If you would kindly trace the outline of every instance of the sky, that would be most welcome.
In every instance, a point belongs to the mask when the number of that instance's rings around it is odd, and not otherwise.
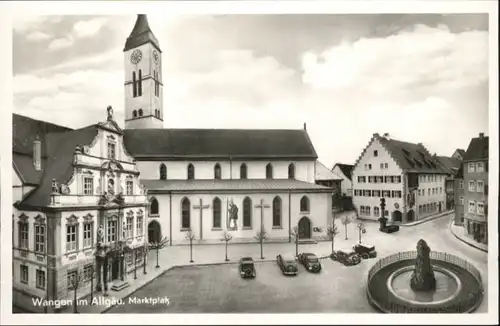
[[[308,132],[321,162],[331,168],[336,163],[354,164],[374,133],[388,133],[395,139],[424,144],[432,154],[451,156],[456,148],[467,148],[471,138],[483,132],[488,136],[488,18],[486,14],[348,14],[232,15],[148,15],[149,22],[163,52],[163,99],[165,128],[206,128],[299,129],[306,123]],[[13,35],[13,66],[14,112],[34,118],[76,128],[106,120],[106,107],[112,104],[118,124],[124,125],[124,44],[134,25],[137,16],[27,16],[15,21]]]

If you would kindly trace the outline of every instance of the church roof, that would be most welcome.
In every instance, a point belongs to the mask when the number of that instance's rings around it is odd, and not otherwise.
[[[158,40],[152,32],[147,19],[147,15],[142,14],[137,15],[137,19],[133,29],[130,35],[127,39],[125,44],[124,51],[135,48],[141,45],[148,43],[152,43],[157,49],[157,50],[161,52]]]
[[[124,141],[127,151],[138,160],[147,160],[180,159],[184,160],[195,159],[274,159],[278,158],[303,159],[317,159],[317,154],[306,131],[302,129],[292,130],[260,129],[130,129],[124,131]]]
[[[191,192],[195,191],[202,192],[229,191],[233,192],[238,191],[271,191],[276,192],[281,191],[286,192],[290,191],[295,192],[331,192],[331,188],[326,187],[302,181],[291,179],[208,179],[186,180],[172,180],[142,179],[140,182],[148,188],[148,193],[181,192]]]

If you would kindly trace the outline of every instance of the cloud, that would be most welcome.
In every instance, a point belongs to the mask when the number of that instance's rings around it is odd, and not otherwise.
[[[39,31],[35,31],[26,35],[26,40],[32,42],[39,42],[51,39],[52,37],[52,36],[46,33]]]
[[[59,23],[62,19],[62,16],[42,15],[22,15],[20,16],[16,16],[14,20],[13,27],[14,31],[23,34],[28,32],[40,30],[42,28],[47,28],[51,24]]]
[[[89,20],[81,21],[76,22],[73,26],[73,30],[72,30],[75,37],[83,38],[90,37],[91,37],[98,33],[107,21],[107,20],[108,19],[100,17],[102,18],[97,18]]]
[[[477,84],[488,79],[487,65],[488,61],[488,33],[484,31],[468,31],[456,34],[450,32],[446,26],[441,25],[435,28],[420,25],[416,25],[410,30],[405,30],[397,34],[384,38],[363,38],[355,42],[344,42],[321,53],[308,52],[303,55],[302,63],[304,71],[303,81],[314,88],[321,89],[342,90],[352,88],[356,88],[373,93],[388,94],[397,90],[404,90],[420,87],[455,89]]]
[[[49,43],[48,48],[51,51],[58,51],[69,47],[73,45],[74,43],[74,39],[69,36],[68,37],[58,38],[53,40]]]

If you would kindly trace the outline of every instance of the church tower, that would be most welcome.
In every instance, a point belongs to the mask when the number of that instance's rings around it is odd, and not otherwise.
[[[125,67],[125,129],[140,129],[163,128],[163,96],[161,52],[158,41],[150,29],[146,15],[139,14],[134,27],[129,37],[127,38],[124,49]]]

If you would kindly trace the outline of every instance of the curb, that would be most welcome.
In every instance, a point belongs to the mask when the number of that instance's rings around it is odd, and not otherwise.
[[[452,224],[453,226],[453,221],[451,221],[449,227],[449,229],[451,233],[456,238],[467,245],[483,252],[489,253],[488,252],[488,250],[475,245],[467,241],[466,241],[459,236],[454,232],[453,231]]]
[[[404,227],[410,227],[425,223],[431,221],[448,215],[453,213],[453,211],[449,211],[451,212],[443,213],[442,215],[438,215],[432,216],[428,218],[418,221],[410,223],[403,224],[399,224],[399,226]]]

